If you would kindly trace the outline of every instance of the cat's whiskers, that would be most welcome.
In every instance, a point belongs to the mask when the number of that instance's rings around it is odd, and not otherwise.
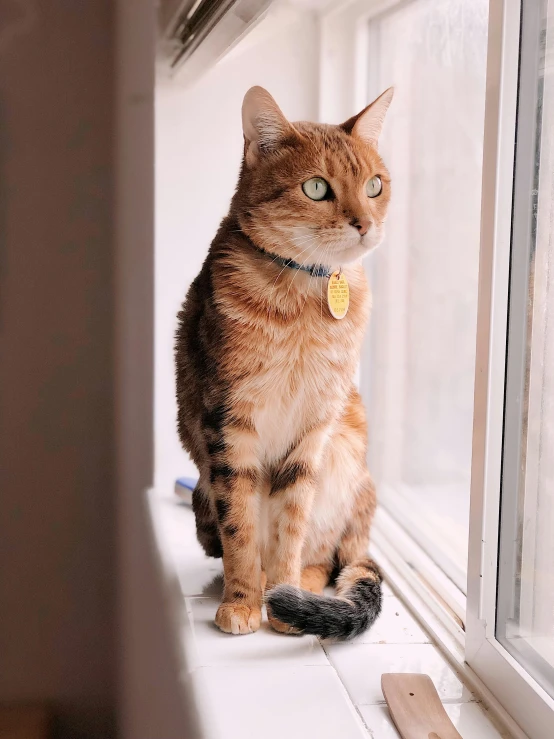
[[[298,272],[302,271],[298,269],[297,269],[295,274],[289,284],[286,295],[285,296],[285,304],[287,299],[289,292]],[[306,266],[305,265],[309,260],[315,252],[318,247],[318,245],[316,245],[302,264],[302,266]],[[310,275],[310,283],[313,276],[313,271]]]
[[[320,318],[322,324],[323,322],[323,317],[322,319],[323,309],[323,282],[322,280],[320,287]],[[328,244],[325,250],[323,264],[327,259],[327,257],[330,252],[331,245],[329,244]]]
[[[322,322],[323,289],[323,279],[320,285],[320,317]],[[309,295],[309,289],[310,291],[312,273],[308,286],[304,303],[301,310],[298,319],[303,312],[306,305]],[[325,265],[327,257],[330,252],[332,244],[328,244],[324,252],[323,259],[321,263]]]
[[[298,272],[302,270],[296,269],[294,274],[289,284],[285,298],[283,302],[286,303],[290,289]],[[297,259],[309,249],[312,245],[313,241],[310,241],[306,247],[297,255]],[[300,262],[303,267],[311,257],[317,247],[311,250],[309,254],[304,261]],[[275,287],[275,283],[274,283],[270,297],[270,301]]]
[[[312,235],[304,235],[300,237],[292,237],[291,241],[292,240],[295,244],[295,246],[303,246],[306,244],[311,244],[319,241],[319,237],[316,235]],[[295,256],[295,261],[298,261],[298,257],[305,252],[301,252],[296,258]],[[319,243],[316,245],[319,247]]]
[[[301,251],[294,256],[294,261],[299,262],[304,268],[318,248],[320,243],[311,248],[314,243],[319,241],[319,234],[303,234],[298,236],[289,236],[288,240],[293,243],[296,248],[303,247]],[[272,297],[278,281],[280,277],[288,265],[284,265],[277,275],[272,284],[268,300],[268,317],[271,313],[272,305]],[[289,293],[297,274],[294,274],[290,282],[285,297],[285,303]],[[286,258],[276,254],[271,261],[270,264],[274,263],[276,260]],[[300,261],[300,257],[310,249],[310,252],[304,260]],[[241,233],[245,234],[241,228],[232,232]],[[310,284],[313,274],[313,272],[310,276]],[[296,273],[301,270],[295,270]]]
[[[261,247],[247,234],[245,232],[242,228],[237,229],[231,229],[228,233],[238,233],[243,235],[247,240],[252,242],[253,245],[265,252],[265,248]],[[270,264],[281,258],[279,254],[275,254],[271,260]],[[254,231],[254,236],[256,236],[256,232],[258,229],[254,226],[252,230]],[[268,256],[272,253],[266,252]]]
[[[298,321],[303,312],[305,307],[308,300],[311,283],[314,273],[312,270],[310,277],[303,305],[298,315],[296,320],[293,325]],[[312,256],[316,249],[319,248],[319,243],[310,254],[308,260]],[[290,290],[290,285],[289,288]]]
[[[313,235],[307,235],[300,237],[292,237],[291,240],[295,247],[303,246],[309,243],[309,244],[314,243],[318,238]],[[297,262],[297,256],[301,256],[296,254],[294,258]]]
[[[323,280],[321,280],[320,283],[320,319],[322,323],[322,311],[323,291]]]
[[[271,301],[276,284],[278,280],[281,275],[288,267],[286,264],[280,271],[273,283],[268,299],[268,315],[270,315],[271,307]],[[305,253],[310,247],[311,243],[305,248],[301,251],[298,257]]]
[[[297,319],[298,320],[303,312],[307,303],[309,296],[312,278],[313,278],[313,273],[312,273],[309,280],[308,287],[306,291],[304,302],[300,311],[299,315]]]
[[[277,276],[273,284],[272,288],[274,288],[277,281],[285,269],[287,269],[287,265],[284,265],[283,267]],[[302,250],[298,256],[301,256],[310,247],[310,243],[304,250]],[[277,259],[282,258],[284,258],[279,256],[281,255],[276,255],[272,261],[272,262],[276,260]]]
[[[297,320],[303,312],[306,305],[308,299],[311,286],[311,280],[314,275],[312,271],[310,278],[307,289],[305,299],[298,317]],[[321,281],[320,286],[320,317],[322,322],[323,289],[323,281]],[[328,244],[324,252],[323,258],[321,261],[321,265],[326,263],[327,256],[330,252],[332,244]],[[315,252],[315,248],[309,255],[308,259],[310,259]],[[318,234],[317,236],[314,238],[318,238]],[[288,296],[288,290],[287,293]]]

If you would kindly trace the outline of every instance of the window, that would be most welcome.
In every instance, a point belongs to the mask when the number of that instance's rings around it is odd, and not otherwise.
[[[495,0],[491,4],[496,34],[489,44],[488,95],[485,134],[480,279],[468,580],[466,660],[529,736],[539,739],[550,737],[554,718],[552,645],[554,636],[552,530],[554,501],[551,480],[553,462],[551,364],[554,336],[551,330],[552,304],[551,277],[553,225],[553,103],[552,41],[554,28],[552,0],[525,0],[520,4]]]
[[[522,26],[522,60],[520,69],[518,125],[511,260],[510,309],[501,506],[500,541],[496,636],[506,649],[554,697],[554,273],[554,3],[544,1],[526,5]]]
[[[370,426],[370,468],[376,480],[382,503],[464,593],[466,582],[479,243],[482,152],[485,94],[488,0],[413,0],[369,21],[369,100],[393,83],[396,93],[380,148],[392,174],[393,196],[384,245],[367,262],[374,299],[369,345],[362,376]]]
[[[397,88],[380,147],[392,174],[393,196],[385,244],[367,260],[375,305],[359,376],[370,427],[370,467],[376,479],[381,506],[372,534],[381,563],[470,682],[486,692],[488,704],[503,708],[513,736],[550,739],[554,721],[554,222],[554,0],[354,0],[340,11],[331,12],[322,26],[321,119],[344,120],[392,83]],[[444,618],[449,608],[458,618]]]

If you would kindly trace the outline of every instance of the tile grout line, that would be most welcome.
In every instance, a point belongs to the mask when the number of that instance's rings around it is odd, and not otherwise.
[[[370,729],[366,722],[366,721],[357,705],[353,704],[356,711],[366,730],[370,738],[373,739],[374,735],[373,731]]]
[[[353,708],[356,715],[358,715],[367,734],[372,739],[374,734],[369,729],[350,693],[339,672],[332,660],[322,640],[318,638],[318,641],[325,654],[328,661],[335,673]]]

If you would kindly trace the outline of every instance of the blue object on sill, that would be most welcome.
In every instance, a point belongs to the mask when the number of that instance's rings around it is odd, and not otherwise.
[[[175,488],[175,493],[181,501],[189,505],[192,505],[192,492],[196,486],[197,482],[197,478],[184,477],[176,479]]]

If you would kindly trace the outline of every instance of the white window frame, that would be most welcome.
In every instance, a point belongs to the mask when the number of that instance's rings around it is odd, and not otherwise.
[[[482,191],[482,203],[474,415],[467,599],[387,512],[379,509],[372,532],[372,549],[391,581],[444,650],[447,657],[504,723],[514,738],[550,739],[554,722],[554,701],[497,640],[495,635],[504,397],[515,140],[519,65],[521,0],[490,0]],[[320,119],[329,122],[343,121],[365,105],[369,70],[369,20],[399,5],[403,0],[356,0],[321,15]],[[414,566],[421,577],[413,578]]]
[[[518,76],[521,3],[515,0],[490,0],[490,27],[494,29],[489,38],[483,179],[482,219],[475,397],[466,633],[466,661],[495,694],[527,734],[535,739],[549,739],[554,725],[554,701],[496,639],[496,597],[498,574],[498,545],[504,411],[504,397],[513,187]]]

